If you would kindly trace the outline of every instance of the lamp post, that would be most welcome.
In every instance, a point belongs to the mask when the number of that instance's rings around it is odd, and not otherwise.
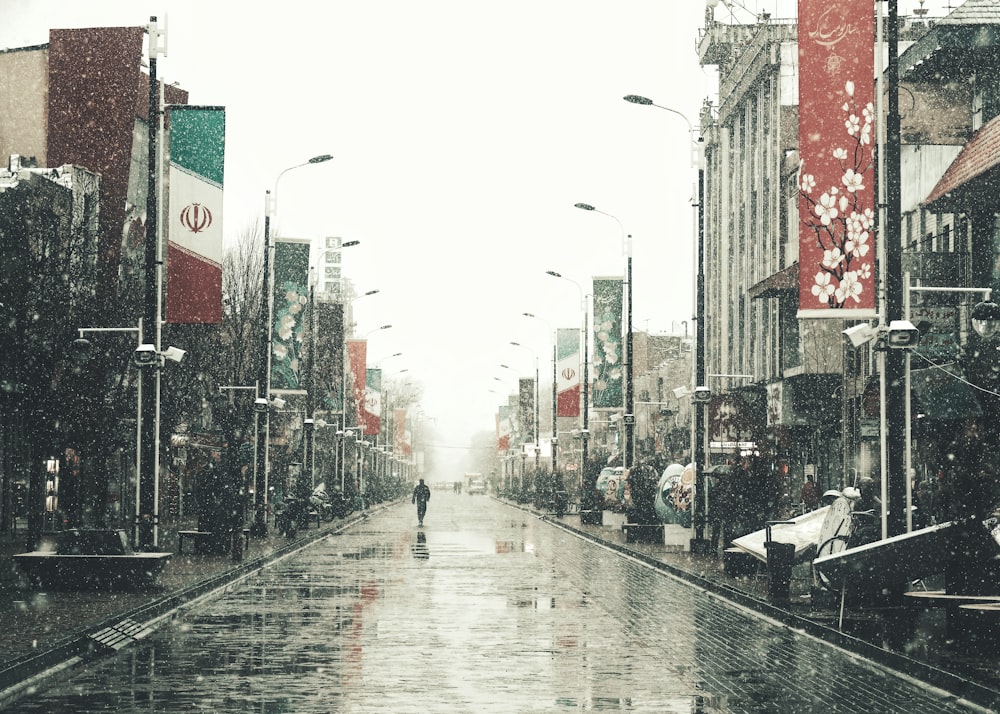
[[[589,427],[589,313],[588,302],[590,295],[585,296],[583,288],[578,282],[564,276],[558,272],[550,270],[545,274],[565,280],[574,284],[579,289],[581,309],[583,313],[583,368],[581,438],[581,486],[585,485],[582,480],[586,474],[588,455]]]
[[[540,466],[540,440],[539,409],[539,362],[537,353],[533,350],[524,345],[512,340],[509,344],[516,347],[527,350],[533,356],[535,364],[534,394],[533,398],[534,406],[535,465],[535,474],[537,479]]]
[[[317,280],[315,268],[311,266],[310,271],[308,305],[308,323],[309,349],[307,354],[306,375],[306,417],[304,421],[304,454],[303,463],[309,474],[311,486],[315,489],[315,447],[314,443],[315,435],[315,363],[317,335],[315,288]],[[355,240],[342,242],[339,246],[324,249],[318,252],[313,263],[318,266],[322,258],[328,253],[359,245],[361,241]]]
[[[288,172],[294,169],[331,160],[333,155],[323,154],[314,157],[303,163],[291,166],[281,171],[275,179],[273,193],[269,189],[265,194],[263,276],[261,301],[260,336],[261,353],[258,368],[257,388],[263,391],[257,395],[258,402],[266,404],[270,397],[271,343],[272,318],[271,255],[273,249],[270,232],[271,216],[276,207],[277,191],[280,180]],[[267,533],[267,522],[266,518],[268,478],[268,459],[270,412],[269,408],[257,414],[257,431],[254,473],[255,503],[255,516],[250,535],[263,538]],[[259,423],[262,415],[264,423],[263,429]]]
[[[552,412],[551,419],[551,441],[550,439],[552,473],[554,478],[558,470],[558,460],[557,455],[558,443],[557,420],[558,403],[557,402],[557,363],[558,359],[557,350],[557,338],[556,333],[548,322],[542,318],[528,312],[522,312],[523,316],[540,320],[546,323],[552,336],[553,343],[552,348],[552,385],[551,408]]]
[[[360,501],[362,510],[364,506],[363,488],[364,484],[363,475],[361,471],[361,467],[362,461],[359,453],[359,458],[357,459],[358,469],[357,475],[358,485],[358,493],[361,499]],[[389,329],[393,326],[390,324],[386,324],[366,332],[363,339],[367,340],[370,335],[380,331]],[[363,438],[364,434],[364,429],[362,425],[359,425],[359,440]]]
[[[633,333],[632,324],[633,302],[632,247],[631,235],[626,235],[622,223],[616,216],[597,209],[592,205],[584,203],[576,203],[575,207],[583,210],[595,212],[612,218],[617,222],[621,232],[623,252],[626,256],[626,291],[625,364],[626,368],[625,381],[625,399],[623,420],[625,425],[625,442],[623,452],[623,467],[627,470],[632,467],[634,459],[634,409],[633,380],[634,376],[633,353]]]
[[[695,386],[706,390],[705,341],[704,204],[704,170],[701,154],[702,136],[693,141],[692,161],[697,168],[697,201],[696,240],[697,244],[695,297],[696,325]],[[696,498],[693,509],[693,524],[695,536],[691,543],[692,552],[707,553],[708,542],[704,537],[708,495],[704,476],[706,403],[695,404],[693,416],[692,451],[695,474],[695,488]],[[679,116],[687,123],[691,137],[695,135],[695,128],[685,114],[672,108],[656,104],[651,99],[638,95],[626,95],[623,99],[628,102],[644,106],[652,106]]]

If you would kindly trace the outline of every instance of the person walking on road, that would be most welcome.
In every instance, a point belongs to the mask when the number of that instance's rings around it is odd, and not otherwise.
[[[429,487],[424,483],[424,479],[421,478],[415,488],[411,499],[411,503],[416,503],[417,507],[418,525],[422,526],[427,507],[427,503],[431,496]]]

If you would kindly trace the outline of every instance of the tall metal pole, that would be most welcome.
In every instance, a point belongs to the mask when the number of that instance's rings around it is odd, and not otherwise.
[[[584,298],[583,345],[583,391],[582,424],[581,436],[582,440],[582,450],[581,479],[585,478],[588,460],[589,420],[589,339],[589,295]],[[587,484],[581,481],[582,486]]]
[[[269,402],[270,369],[271,295],[270,257],[271,253],[270,233],[271,213],[271,193],[268,189],[265,193],[263,272],[260,317],[260,355],[257,381],[258,389],[257,398]],[[251,535],[256,538],[267,536],[266,501],[267,480],[266,475],[268,439],[270,423],[270,405],[268,404],[263,412],[258,412],[256,424],[256,453],[254,475],[254,521],[251,527]]]
[[[898,15],[897,0],[889,0],[887,36],[887,81],[888,85],[885,156],[886,193],[885,300],[887,319],[898,319],[902,314],[903,303],[901,225],[900,121],[898,97],[899,71],[898,42]],[[904,533],[906,526],[906,488],[905,455],[907,450],[905,416],[906,387],[905,378],[905,350],[889,349],[884,352],[884,372],[886,403],[886,432],[887,450],[886,471],[885,536],[890,537]]]
[[[634,463],[634,434],[635,424],[633,387],[634,383],[633,338],[633,329],[632,325],[633,311],[632,236],[628,234],[626,247],[627,255],[627,265],[626,276],[627,282],[626,305],[626,354],[625,411],[624,418],[625,434],[624,457],[623,465],[626,470],[631,469]]]
[[[705,298],[704,247],[704,168],[700,165],[698,169],[697,243],[696,290],[696,356],[695,387],[706,386],[705,343]],[[706,552],[708,544],[704,537],[708,496],[704,474],[705,450],[705,412],[707,405],[703,403],[694,403],[694,442],[692,450],[695,474],[695,501],[693,505],[693,521],[695,536],[691,544],[691,552]]]
[[[157,288],[158,218],[157,212],[158,176],[157,146],[159,109],[157,79],[158,31],[155,16],[151,16],[148,28],[149,39],[148,152],[148,164],[147,213],[144,258],[144,295],[142,321],[147,330],[152,327],[154,336],[157,332],[158,302]],[[147,382],[158,379],[159,367],[155,365],[140,370],[141,412],[140,469],[138,475],[138,510],[136,517],[135,535],[138,551],[152,551],[156,545],[156,477],[155,468],[156,444],[156,386]]]
[[[553,333],[553,340],[552,365],[552,391],[551,406],[552,410],[551,423],[551,459],[553,476],[555,476],[558,468],[557,463],[558,436],[557,425],[557,386],[557,334]]]
[[[535,379],[534,412],[535,422],[534,428],[535,434],[535,478],[538,479],[538,474],[540,466],[540,446],[539,401],[540,390],[539,379],[539,361],[537,355],[535,355],[535,364],[536,370]]]
[[[270,400],[271,343],[272,317],[271,254],[271,216],[274,207],[271,198],[276,199],[278,185],[282,176],[290,170],[312,164],[322,163],[333,159],[332,155],[324,154],[310,158],[306,162],[288,167],[280,172],[275,180],[273,197],[270,190],[265,191],[264,244],[260,328],[260,359],[258,365],[258,399]],[[263,413],[263,426],[259,415],[257,420],[256,451],[254,474],[254,490],[255,514],[251,532],[254,537],[264,537],[267,533],[266,512],[267,508],[269,431],[270,427],[270,404]]]
[[[696,288],[696,326],[695,387],[706,387],[705,358],[705,299],[704,250],[704,169],[699,150],[695,155],[698,167]],[[704,530],[707,512],[708,495],[704,478],[705,444],[705,412],[707,405],[695,402],[693,406],[692,444],[691,449],[695,474],[695,500],[692,513],[695,537],[691,542],[691,552],[706,552],[708,543],[704,538]],[[690,133],[694,138],[695,129],[685,114],[675,109],[657,104],[647,97],[636,95],[627,95],[622,98],[629,103],[645,106],[653,106],[681,117],[687,123]],[[697,146],[704,140],[699,136]]]

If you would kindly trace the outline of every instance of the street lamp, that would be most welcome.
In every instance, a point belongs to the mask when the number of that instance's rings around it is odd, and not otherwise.
[[[623,99],[628,102],[644,106],[652,106],[679,116],[687,123],[692,140],[692,162],[697,168],[697,211],[696,240],[697,244],[695,301],[696,305],[696,332],[695,387],[706,387],[705,348],[704,198],[704,170],[701,154],[703,138],[699,135],[695,141],[695,128],[685,114],[675,109],[654,103],[651,99],[638,95],[626,95]],[[708,549],[708,542],[704,537],[708,495],[704,476],[706,404],[694,409],[692,436],[692,451],[695,474],[695,491],[696,497],[693,509],[693,524],[695,536],[691,543],[692,552],[705,553]]]
[[[557,391],[558,387],[557,378],[557,363],[558,359],[557,350],[557,336],[550,323],[545,319],[528,312],[523,312],[522,316],[540,320],[548,326],[553,341],[552,350],[552,386],[551,407],[552,411],[551,420],[551,438],[550,442],[552,473],[554,478],[558,470],[557,461],[557,449],[558,445],[557,426],[557,413],[558,409],[557,398]]]
[[[304,455],[303,462],[309,474],[311,485],[315,489],[315,434],[314,430],[315,392],[315,359],[317,336],[317,329],[315,307],[315,285],[318,281],[315,268],[310,266],[310,271],[308,305],[308,321],[309,349],[307,354],[306,375],[306,418],[304,422]],[[355,240],[343,241],[339,246],[324,249],[316,255],[314,263],[318,266],[323,257],[328,253],[359,245],[361,241]],[[340,323],[343,330],[343,318]],[[379,292],[375,290],[368,293]]]
[[[278,184],[287,172],[300,167],[326,162],[332,159],[332,155],[324,154],[310,158],[306,162],[288,167],[280,172],[275,180],[273,194],[269,189],[265,195],[264,244],[260,342],[262,352],[258,367],[258,399],[270,399],[271,341],[272,320],[271,255],[273,248],[270,233],[271,214],[276,210]],[[255,517],[250,533],[255,537],[264,537],[267,533],[267,523],[266,519],[268,478],[268,457],[270,418],[269,410],[257,413],[255,426],[257,434],[254,472],[255,504]],[[263,429],[259,422],[262,415],[264,420]]]
[[[579,289],[581,309],[583,313],[583,381],[582,392],[583,396],[581,430],[581,486],[585,485],[582,480],[587,470],[589,431],[589,311],[588,302],[590,295],[584,295],[583,287],[576,281],[564,276],[558,272],[550,270],[545,274],[573,283]]]
[[[622,240],[622,249],[626,256],[626,304],[625,351],[626,366],[625,387],[625,399],[623,420],[625,425],[625,441],[623,453],[623,466],[626,470],[632,468],[634,457],[634,410],[633,381],[634,374],[633,355],[633,333],[632,324],[633,302],[632,247],[631,235],[626,236],[622,223],[616,216],[597,209],[592,205],[584,203],[575,203],[575,207],[583,210],[595,212],[612,218],[619,224]]]
[[[364,508],[363,487],[363,475],[361,471],[361,459],[359,452],[357,461],[358,467],[357,477],[358,481],[358,492],[361,497],[361,507]],[[389,329],[393,326],[390,324],[386,324],[368,331],[362,339],[367,340],[370,335],[380,331]],[[359,426],[360,433],[363,437],[363,426]],[[345,394],[347,389],[342,389],[342,398]],[[345,412],[345,425],[346,423],[346,410]]]

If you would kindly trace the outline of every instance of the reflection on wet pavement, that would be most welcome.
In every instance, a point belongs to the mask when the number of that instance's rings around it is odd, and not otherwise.
[[[658,712],[967,711],[944,697],[794,632],[719,601],[705,593],[488,499],[436,493],[423,528],[415,531],[409,507],[400,506],[373,516],[355,531],[330,538],[273,565],[222,598],[199,605],[186,616],[110,660],[44,685],[33,698],[15,704],[20,712],[296,712]]]

